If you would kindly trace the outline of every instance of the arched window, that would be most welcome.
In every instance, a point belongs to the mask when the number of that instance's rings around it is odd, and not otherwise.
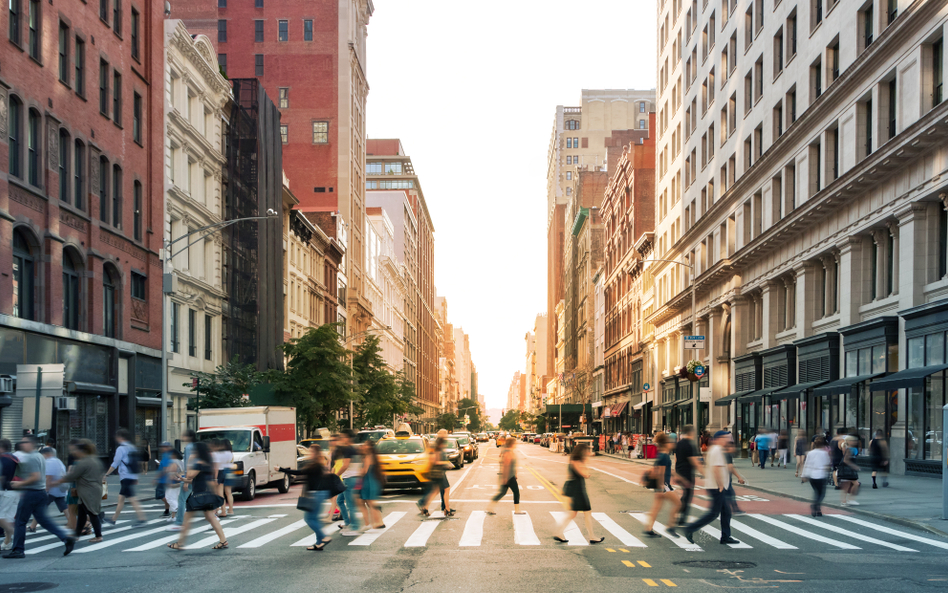
[[[85,178],[85,146],[80,140],[76,140],[74,150],[74,165],[73,170],[74,186],[73,190],[75,208],[84,209],[84,204],[86,187]]]
[[[119,324],[118,304],[119,300],[118,297],[119,277],[117,271],[111,266],[105,266],[103,276],[103,335],[112,338],[117,338],[117,328]]]
[[[13,244],[13,316],[24,319],[34,320],[35,262],[32,249],[22,231],[14,231]]]
[[[113,184],[112,191],[112,203],[111,222],[113,227],[117,228],[121,228],[121,223],[122,219],[121,214],[122,190],[122,185],[123,181],[122,170],[118,165],[114,165],[113,168],[112,180]]]
[[[69,329],[80,330],[80,292],[81,288],[80,279],[81,262],[71,250],[64,250],[63,255],[62,269],[63,275],[63,326]]]
[[[14,176],[22,178],[22,164],[21,160],[22,156],[21,152],[23,143],[22,117],[23,113],[23,107],[21,102],[16,97],[10,96],[9,113],[9,173]]]
[[[99,162],[99,189],[98,187],[100,202],[99,206],[100,212],[100,219],[104,222],[108,223],[110,210],[109,203],[109,181],[108,183],[110,168],[109,163],[105,156],[101,156]]]
[[[69,173],[70,161],[70,148],[71,140],[66,130],[60,128],[59,135],[59,197],[62,202],[70,203],[70,189],[71,181]]]
[[[27,130],[27,179],[29,183],[35,186],[39,186],[40,172],[40,156],[41,148],[40,144],[41,140],[40,129],[40,114],[36,111],[31,109],[29,112]]]

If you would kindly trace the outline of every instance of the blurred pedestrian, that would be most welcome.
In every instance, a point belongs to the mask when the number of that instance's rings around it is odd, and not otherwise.
[[[213,461],[208,445],[201,441],[194,443],[189,465],[186,473],[182,478],[183,482],[190,485],[190,492],[186,501],[186,506],[183,513],[184,517],[178,541],[167,544],[168,548],[175,550],[183,550],[194,514],[202,513],[219,538],[219,542],[211,548],[215,550],[228,548],[228,542],[214,511],[221,506],[221,499],[214,491],[212,484],[214,480],[213,469]]]
[[[55,456],[55,449],[49,447],[45,447],[39,451],[45,460],[45,480],[48,504],[55,504],[58,511],[64,515],[68,524],[70,521],[66,499],[66,488],[60,485],[63,477],[66,473],[65,465]],[[31,533],[36,532],[37,522],[35,516],[27,531]]]
[[[693,523],[684,526],[684,536],[690,543],[694,543],[693,536],[694,532],[709,524],[716,518],[720,517],[721,533],[720,544],[734,544],[740,542],[731,536],[730,522],[731,516],[731,509],[728,499],[728,493],[731,486],[730,474],[728,468],[725,450],[731,441],[731,434],[727,431],[719,431],[715,433],[707,455],[705,475],[705,491],[711,494],[712,498],[711,506],[703,516]]]
[[[574,447],[571,453],[568,467],[569,477],[563,488],[563,494],[570,499],[569,511],[557,525],[554,540],[560,543],[568,543],[564,531],[569,524],[581,511],[584,516],[589,542],[594,544],[601,543],[605,538],[596,536],[591,513],[591,507],[584,480],[589,477],[589,471],[586,465],[585,460],[589,452],[588,446],[583,442]]]
[[[45,459],[36,449],[38,441],[34,435],[25,435],[20,442],[20,452],[14,478],[11,484],[13,488],[22,491],[17,507],[12,548],[2,558],[17,559],[25,558],[25,549],[26,527],[33,515],[37,518],[39,525],[65,543],[64,555],[68,555],[75,546],[76,538],[65,533],[46,513],[48,502],[45,480]]]
[[[102,480],[105,469],[96,454],[95,445],[89,439],[81,439],[69,444],[69,453],[75,460],[63,478],[63,482],[74,483],[74,495],[78,501],[76,519],[74,529],[75,537],[79,537],[85,531],[87,520],[91,525],[95,537],[89,543],[97,543],[102,541],[102,532],[100,519],[102,492]]]
[[[417,504],[420,512],[424,517],[430,516],[427,507],[436,492],[443,488],[445,492],[445,507],[450,509],[450,487],[446,475],[447,468],[451,466],[444,451],[446,441],[445,437],[439,436],[428,452],[428,461],[429,467],[425,489],[422,497]],[[454,510],[452,509],[444,514],[449,517],[454,515]]]
[[[693,426],[687,425],[682,429],[679,441],[675,446],[675,470],[676,478],[675,482],[679,487],[681,493],[679,514],[677,525],[682,527],[687,521],[689,508],[694,492],[696,475],[701,472],[701,455],[695,443],[695,430]],[[675,526],[674,522],[671,526]]]
[[[650,537],[660,537],[652,528],[665,501],[671,502],[667,532],[673,536],[677,535],[675,530],[676,518],[681,502],[673,492],[672,481],[672,465],[670,454],[675,446],[665,433],[658,433],[653,440],[657,453],[653,466],[647,471],[646,486],[651,488],[654,492],[653,504],[648,516],[648,521],[646,525],[645,534]]]
[[[332,540],[323,533],[320,515],[321,507],[328,493],[324,480],[325,476],[330,474],[327,470],[320,446],[314,443],[310,445],[307,456],[301,469],[279,468],[280,471],[290,475],[301,475],[306,477],[304,489],[297,507],[304,506],[304,521],[314,532],[316,540],[313,546],[306,547],[311,551],[322,551]]]
[[[0,551],[9,551],[12,547],[15,518],[20,494],[12,488],[12,484],[19,461],[11,452],[13,445],[8,439],[0,439],[0,526],[3,530],[4,538]]]
[[[364,508],[364,515],[367,525],[375,529],[384,529],[386,525],[382,523],[381,511],[378,503],[385,485],[385,479],[374,443],[370,438],[362,446],[363,472],[361,478],[361,488],[359,497]],[[447,489],[445,489],[445,497],[447,494]],[[450,510],[451,516],[454,510]]]
[[[889,448],[883,431],[880,429],[875,432],[874,438],[870,441],[869,448],[869,454],[872,470],[872,488],[877,490],[877,475],[881,474],[883,487],[888,487],[889,459]]]
[[[815,517],[822,516],[821,504],[825,496],[826,486],[831,470],[831,460],[825,439],[822,435],[818,435],[813,442],[813,447],[807,454],[801,470],[801,478],[810,483],[814,494],[811,506],[811,515]]]
[[[103,521],[114,526],[123,509],[126,500],[131,504],[137,516],[136,525],[145,524],[145,516],[136,496],[136,487],[138,483],[138,471],[140,467],[140,458],[139,451],[132,445],[130,432],[123,428],[116,430],[115,439],[118,445],[111,465],[106,472],[102,481],[116,469],[120,479],[120,491],[116,507],[113,516],[109,518],[103,517]]]
[[[513,495],[514,509],[514,514],[520,515],[526,513],[520,512],[520,492],[517,477],[517,466],[515,449],[516,443],[516,439],[508,438],[501,453],[500,462],[500,490],[498,494],[492,498],[488,504],[486,513],[489,515],[496,515],[494,509],[498,501],[505,496],[508,490],[512,491]]]
[[[777,453],[778,457],[777,466],[779,467],[782,465],[785,470],[787,467],[787,461],[789,446],[789,436],[787,430],[781,430],[777,438]]]
[[[795,440],[794,447],[794,452],[796,461],[795,472],[795,477],[801,477],[801,475],[807,453],[807,439],[803,430],[798,430]]]
[[[860,504],[853,498],[858,494],[860,486],[858,479],[858,474],[859,468],[852,460],[858,449],[858,445],[856,440],[851,438],[845,438],[840,441],[839,446],[842,452],[843,457],[837,469],[837,477],[840,489],[841,506],[857,506]]]

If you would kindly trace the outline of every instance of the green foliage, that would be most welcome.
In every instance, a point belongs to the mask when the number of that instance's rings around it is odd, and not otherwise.
[[[437,429],[447,429],[448,431],[452,431],[456,429],[459,425],[457,417],[452,413],[446,413],[439,416],[437,420]]]
[[[424,411],[414,404],[415,396],[414,387],[403,372],[393,375],[386,366],[381,355],[380,341],[378,336],[370,335],[354,350],[352,361],[355,383],[355,418],[359,426],[390,425],[395,415],[411,414],[416,415]]]
[[[312,328],[300,337],[283,344],[282,349],[287,360],[285,371],[273,370],[269,372],[277,397],[297,409],[297,424],[301,434],[311,434],[316,427],[328,427],[333,430],[337,428],[337,412],[348,411],[349,401],[354,398],[351,387],[351,377],[347,350],[337,329],[338,325],[334,323]]]
[[[504,414],[499,423],[499,429],[507,431],[516,431],[519,429],[520,413],[518,410],[510,410]]]
[[[198,385],[195,389],[190,382],[181,384],[199,395],[194,402],[194,409],[241,407],[250,406],[251,402],[243,396],[249,395],[251,389],[264,381],[265,374],[257,371],[253,364],[241,365],[235,356],[231,361],[217,367],[214,373],[195,372],[190,376],[198,378]]]
[[[458,404],[458,413],[460,422],[463,422],[464,415],[468,415],[471,420],[466,429],[472,432],[481,432],[482,421],[480,413],[480,408],[476,400],[469,398],[462,398]]]

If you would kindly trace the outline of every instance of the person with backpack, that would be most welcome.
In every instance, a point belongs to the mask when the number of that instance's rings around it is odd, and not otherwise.
[[[137,515],[136,527],[145,523],[145,516],[135,494],[135,487],[138,482],[138,471],[141,466],[141,457],[139,452],[132,443],[130,431],[120,428],[116,433],[115,439],[118,445],[111,465],[106,472],[103,478],[103,484],[113,471],[117,471],[120,479],[120,490],[115,512],[111,518],[102,517],[103,521],[114,526],[123,509],[126,499],[131,504]]]
[[[14,531],[13,527],[20,495],[11,487],[19,460],[11,453],[12,443],[7,439],[0,439],[0,527],[3,531],[4,541],[0,546],[0,550],[5,551],[11,550]]]

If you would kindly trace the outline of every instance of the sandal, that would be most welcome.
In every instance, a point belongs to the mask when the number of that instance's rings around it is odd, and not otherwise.
[[[228,542],[229,541],[226,540],[219,542],[214,546],[213,545],[212,549],[217,550],[224,549],[228,548]]]
[[[173,542],[173,543],[166,544],[168,548],[174,550],[181,550],[182,548],[177,542]]]

